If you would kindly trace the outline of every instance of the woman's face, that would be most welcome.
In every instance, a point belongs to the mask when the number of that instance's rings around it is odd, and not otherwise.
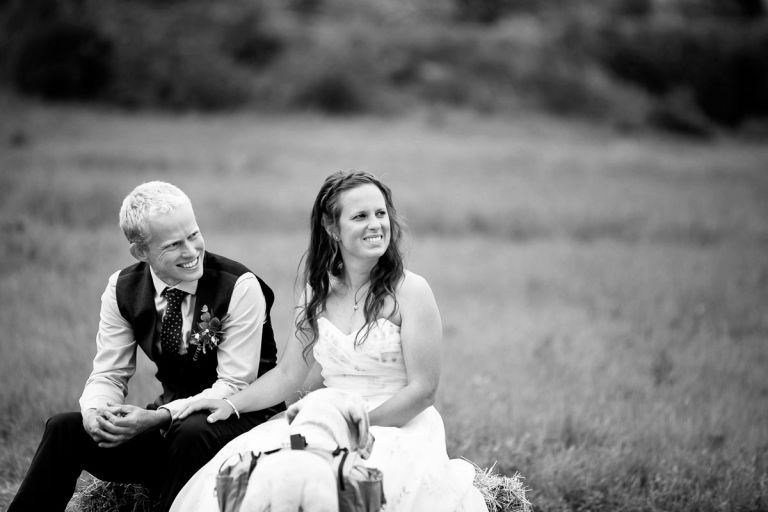
[[[339,198],[341,209],[335,232],[339,238],[339,246],[343,258],[377,259],[385,253],[390,241],[390,222],[384,196],[377,186],[370,184],[365,184],[342,193]]]

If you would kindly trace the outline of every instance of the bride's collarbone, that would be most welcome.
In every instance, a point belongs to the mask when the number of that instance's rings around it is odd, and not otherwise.
[[[356,297],[344,286],[333,287],[331,294],[326,298],[324,310],[322,316],[343,334],[348,335],[358,332],[366,326],[365,305],[367,294]],[[370,322],[374,323],[386,319],[400,326],[400,317],[399,312],[395,312],[395,301],[390,297],[386,297],[381,309]]]
[[[360,331],[369,323],[377,323],[386,320],[398,326],[400,325],[399,319],[399,315],[387,315],[379,313],[377,317],[366,323],[365,314],[362,307],[356,311],[348,312],[331,307],[326,307],[321,317],[331,324],[336,330],[345,335],[350,335]]]
[[[365,324],[365,316],[362,308],[355,310],[351,308],[345,312],[344,309],[327,304],[324,312],[322,316],[342,333],[347,335],[359,331]]]
[[[368,297],[368,293],[356,295],[343,286],[334,286],[325,301],[325,308],[326,312],[331,311],[331,316],[350,317],[354,317],[358,313],[363,313],[365,308],[366,301]],[[387,296],[377,316],[387,318],[392,317],[395,309],[395,300],[391,297]]]

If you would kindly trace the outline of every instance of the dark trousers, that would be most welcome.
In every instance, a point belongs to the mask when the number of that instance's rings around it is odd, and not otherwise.
[[[81,413],[63,413],[48,419],[43,437],[26,476],[7,512],[51,512],[64,511],[74,492],[80,473],[84,470],[104,481],[144,484],[158,500],[158,511],[167,511],[178,493],[191,476],[217,453],[227,442],[258,425],[285,408],[281,406],[241,415],[240,419],[233,418],[211,424],[206,421],[207,413],[197,413],[181,421],[175,421],[165,437],[157,430],[143,433],[114,448],[99,448],[83,428]]]

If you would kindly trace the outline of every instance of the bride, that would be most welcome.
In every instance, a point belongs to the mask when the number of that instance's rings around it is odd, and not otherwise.
[[[226,399],[202,399],[188,405],[178,416],[183,417],[198,411],[210,411],[208,422],[224,421],[234,414],[267,408],[292,396],[306,380],[312,388],[322,385],[361,395],[368,408],[372,434],[376,439],[368,464],[383,471],[387,511],[487,511],[480,493],[473,486],[474,468],[466,461],[447,458],[443,420],[433,405],[439,381],[442,328],[436,301],[425,278],[404,269],[399,246],[401,231],[389,188],[373,175],[362,172],[336,172],[327,178],[319,191],[312,210],[310,242],[305,258],[303,276],[306,288],[297,308],[294,332],[278,365],[245,389]],[[220,465],[232,454],[249,450],[271,449],[286,441],[288,428],[285,418],[265,423],[231,441],[187,483],[176,499],[171,511],[218,511],[213,485]]]

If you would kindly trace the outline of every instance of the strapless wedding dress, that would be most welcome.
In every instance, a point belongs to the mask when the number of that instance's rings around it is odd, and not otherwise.
[[[375,441],[373,450],[366,464],[382,470],[387,512],[443,511],[448,512],[488,512],[483,498],[473,485],[474,467],[465,460],[447,458],[443,419],[434,407],[429,407],[401,428],[371,426]],[[313,349],[314,358],[321,368],[325,386],[356,394],[362,397],[371,411],[405,386],[407,379],[400,338],[400,328],[389,320],[379,319],[373,324],[365,342],[358,346],[354,345],[355,333],[345,334],[327,319],[321,318],[319,322],[319,337]],[[223,462],[236,453],[271,449],[287,441],[288,425],[284,418],[262,424],[228,443],[211,461],[198,471],[177,496],[170,512],[218,512],[214,491],[215,476]]]

